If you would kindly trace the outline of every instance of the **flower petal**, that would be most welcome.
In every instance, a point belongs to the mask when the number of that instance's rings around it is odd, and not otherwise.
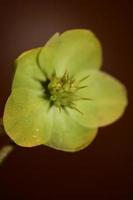
[[[80,90],[79,89],[78,95],[83,98],[89,98],[85,100],[80,100],[76,102],[77,108],[84,114],[81,114],[75,110],[69,109],[68,109],[71,116],[72,117],[83,125],[85,125],[89,127],[98,127],[107,125],[114,122],[115,121],[122,116],[123,113],[127,105],[127,99],[126,90],[123,84],[111,76],[103,72],[97,71],[93,71],[89,73],[90,76],[82,82],[82,84],[88,86]],[[83,77],[82,75],[88,75],[87,74],[86,70],[78,75],[77,79]]]
[[[64,151],[73,152],[78,151],[84,148],[90,144],[94,139],[97,133],[97,129],[95,128],[91,129],[83,126],[79,124],[79,123],[72,119],[71,118],[67,112],[63,110],[60,111],[55,107],[54,106],[50,109],[52,109],[53,117],[53,125],[51,137],[49,141],[44,145],[46,145],[55,149],[61,150]]]
[[[71,30],[65,32],[59,36],[58,34],[54,35],[49,41],[42,49],[40,52],[39,59],[40,66],[42,70],[46,72],[49,77],[55,70],[58,76],[62,76],[66,70],[72,75],[84,69],[98,69],[101,67],[102,59],[102,53],[101,46],[98,40],[94,34],[90,31],[83,29]]]
[[[38,89],[37,90],[41,88],[40,80],[41,81],[45,81],[46,79],[45,75],[44,74],[39,67],[37,61],[38,54],[40,50],[40,48],[36,48],[38,49],[33,49],[29,51],[25,52],[18,57],[15,62],[15,68],[16,68],[13,81],[12,88],[12,89],[17,88],[28,88],[32,90]]]
[[[7,133],[12,140],[17,144],[21,146],[30,147],[39,145],[44,144],[53,148],[65,151],[77,151],[83,149],[91,143],[95,137],[98,129],[90,129],[86,127],[82,126],[77,122],[70,118],[69,114],[63,110],[61,112],[54,106],[49,109],[49,103],[41,97],[41,91],[32,91],[28,89],[22,89],[14,89],[6,104],[4,114],[4,126]]]
[[[8,99],[8,100],[5,107],[4,114],[4,127],[7,133],[13,141],[17,144],[21,146],[29,147],[38,145],[43,144],[48,140],[50,136],[52,123],[51,116],[51,112],[48,112],[49,102],[42,97],[42,91],[40,90],[41,91],[34,90],[34,91],[27,89],[20,88],[18,89],[13,89],[12,93]]]

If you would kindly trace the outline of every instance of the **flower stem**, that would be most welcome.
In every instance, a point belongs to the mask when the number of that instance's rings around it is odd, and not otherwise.
[[[13,151],[14,147],[13,145],[9,144],[4,146],[0,149],[0,166],[3,162],[12,151]]]
[[[0,166],[3,162],[13,150],[14,149],[14,145],[11,141],[9,144],[6,144],[0,148]],[[6,135],[6,133],[4,129],[3,123],[3,119],[1,117],[0,120],[0,136],[2,136]]]

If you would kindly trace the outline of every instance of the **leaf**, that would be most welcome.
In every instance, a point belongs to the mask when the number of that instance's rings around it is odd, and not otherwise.
[[[84,84],[88,86],[83,89],[79,90],[78,95],[83,98],[87,98],[91,100],[81,100],[76,102],[76,105],[79,110],[84,114],[82,115],[74,110],[68,109],[70,116],[76,120],[78,122],[85,126],[92,127],[98,127],[107,125],[114,122],[115,121],[121,117],[127,105],[127,99],[126,90],[123,84],[118,81],[118,80],[107,74],[103,72],[97,71],[92,71],[88,74],[90,75],[85,81],[84,79]],[[77,75],[77,79],[83,75],[83,74],[87,74],[87,71],[85,71]]]
[[[44,46],[40,52],[39,56],[39,60],[40,66],[41,67],[43,71],[45,71],[48,76],[50,76],[52,72],[56,71],[57,75],[58,76],[62,76],[65,72],[66,70],[72,75],[84,69],[98,69],[101,67],[102,59],[102,53],[101,46],[98,40],[94,34],[90,31],[83,29],[75,30],[77,29],[73,30],[67,31],[60,35],[60,36],[57,34],[52,37],[48,43]]]

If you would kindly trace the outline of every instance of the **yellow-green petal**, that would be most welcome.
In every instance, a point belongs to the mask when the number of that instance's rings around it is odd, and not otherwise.
[[[46,141],[46,145],[55,149],[61,150],[64,151],[73,152],[81,150],[88,146],[94,139],[97,133],[97,129],[95,128],[88,128],[79,124],[79,123],[72,119],[67,112],[63,110],[59,111],[56,107],[53,106],[52,108],[53,118],[52,132],[51,137],[47,143]]]
[[[23,53],[16,59],[15,64],[16,71],[15,72],[13,81],[12,85],[12,89],[17,88],[28,88],[32,90],[38,90],[42,88],[40,82],[41,81],[45,81],[46,79],[45,75],[44,74],[39,67],[37,62],[38,56],[38,54],[40,50],[40,48],[36,48],[29,51],[27,51]]]
[[[58,76],[62,76],[66,70],[72,75],[84,69],[98,69],[101,67],[102,59],[102,52],[100,43],[94,34],[90,31],[83,29],[77,29],[73,30],[70,30],[65,32],[59,36],[59,34],[54,35],[45,46],[41,49],[39,57],[40,68],[41,66],[42,70],[46,72],[49,77],[53,71],[56,71],[57,75]]]
[[[13,90],[6,104],[4,112],[4,126],[5,130],[11,139],[17,144],[21,146],[30,147],[38,145],[43,144],[49,139],[51,131],[52,120],[51,119],[51,112],[48,112],[49,104],[49,102],[43,98],[41,90],[32,90],[20,88],[18,89],[13,89]]]
[[[77,75],[77,79],[79,79],[85,75],[85,74],[90,76],[82,82],[82,84],[88,86],[83,89],[79,90],[78,95],[83,98],[89,98],[85,100],[76,101],[77,108],[84,114],[81,114],[75,110],[69,109],[70,115],[76,120],[82,124],[87,126],[90,127],[98,127],[107,125],[112,123],[121,117],[124,112],[127,105],[127,98],[126,89],[123,84],[113,77],[109,75],[106,73],[98,71],[94,71],[90,72],[85,71]]]
[[[58,149],[64,151],[68,151],[72,152],[81,150],[90,144],[96,136],[97,130],[96,128],[92,129],[85,127],[81,125],[71,118],[67,112],[63,110],[59,111],[58,107],[52,106],[54,107],[49,108],[49,102],[41,97],[43,91],[32,91],[28,89],[22,89],[14,89],[6,104],[4,114],[4,126],[7,133],[12,140],[17,144],[21,146],[30,147],[39,145],[44,144],[53,148]]]

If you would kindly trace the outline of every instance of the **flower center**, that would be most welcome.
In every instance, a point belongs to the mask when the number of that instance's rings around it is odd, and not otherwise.
[[[70,78],[68,74],[69,73],[65,73],[62,78],[57,78],[56,76],[52,76],[52,77],[49,84],[48,83],[48,87],[50,94],[50,99],[54,104],[54,105],[58,107],[65,106],[71,107],[73,105],[73,101],[77,100],[74,98],[76,98],[75,94],[78,87],[76,81]]]
[[[57,74],[52,75],[52,76],[48,81],[46,90],[48,95],[48,97],[51,103],[51,105],[54,105],[60,109],[64,107],[68,107],[76,110],[80,112],[76,107],[76,106],[75,102],[79,100],[91,100],[88,98],[79,97],[77,93],[78,90],[86,87],[88,86],[80,86],[80,83],[89,77],[90,76],[87,76],[82,79],[78,81],[75,80],[69,76],[68,72],[65,72],[63,76],[60,78],[55,75]]]

